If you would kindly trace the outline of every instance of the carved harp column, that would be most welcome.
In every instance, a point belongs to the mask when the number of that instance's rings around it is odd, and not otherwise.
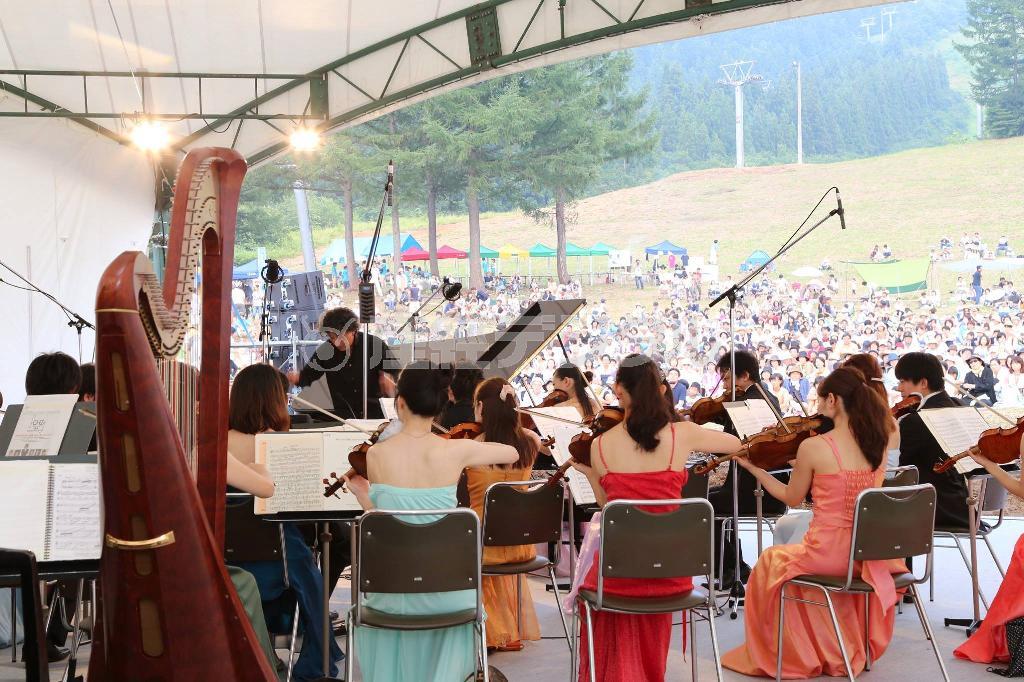
[[[123,252],[104,272],[97,295],[96,327],[97,410],[105,538],[100,567],[100,603],[88,679],[119,681],[275,680],[222,562],[223,504],[225,488],[231,270],[237,202],[246,167],[244,160],[232,150],[209,148],[190,152],[181,166],[176,184],[164,287],[160,285],[147,258],[140,252]]]

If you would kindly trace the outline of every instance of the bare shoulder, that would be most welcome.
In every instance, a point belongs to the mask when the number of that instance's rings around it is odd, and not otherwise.
[[[815,464],[830,461],[831,453],[831,447],[823,435],[809,437],[801,443],[797,452],[797,459],[805,462],[809,464]]]

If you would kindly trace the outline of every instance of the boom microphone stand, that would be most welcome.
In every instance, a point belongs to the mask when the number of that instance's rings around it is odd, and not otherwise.
[[[447,277],[445,277],[442,284],[430,294],[400,327],[396,330],[395,335],[401,334],[403,330],[411,325],[412,341],[412,347],[411,360],[415,362],[416,358],[417,322],[419,321],[421,312],[439,293],[442,294],[445,301],[454,301],[459,298],[462,287],[461,283],[451,283]],[[427,312],[428,316],[433,310]]]
[[[729,300],[729,343],[731,396],[733,403],[736,398],[735,350],[735,307],[738,294],[768,267],[833,216],[838,215],[845,230],[845,219],[838,188],[832,187],[824,193],[808,216],[796,229],[775,255],[754,270],[750,274],[721,294],[708,305],[709,310],[724,300]],[[730,610],[730,619],[736,619],[742,589],[740,572],[739,501],[739,491],[738,487],[739,467],[734,458],[730,463],[732,480],[732,530],[734,541],[734,578],[728,601]],[[801,233],[811,216],[832,191],[836,191],[837,207],[816,223]],[[751,379],[761,380],[757,377]]]
[[[370,272],[379,240],[386,206],[393,206],[393,200],[394,162],[389,160],[387,168],[387,175],[383,190],[383,196],[374,232],[365,264],[358,287],[359,311],[359,320],[364,326],[362,346],[363,356],[363,419],[368,418],[368,360],[369,324],[375,320],[375,291]]]

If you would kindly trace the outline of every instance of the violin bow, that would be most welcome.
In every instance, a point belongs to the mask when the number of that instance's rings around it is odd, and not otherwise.
[[[784,429],[788,433],[792,433],[792,429],[786,423],[779,410],[769,398],[765,390],[760,381],[756,381],[753,385],[761,395],[778,422]]]
[[[955,387],[965,397],[969,396],[971,402],[971,406],[975,406],[980,405],[1008,423],[1012,427],[1018,423],[971,394],[963,387],[962,383],[954,381],[948,378],[943,378],[947,383]]]
[[[551,415],[528,408],[516,407],[516,412],[528,414],[532,416],[536,416],[545,419],[549,419],[577,426],[587,426],[587,423],[582,421],[568,419]]]
[[[589,389],[591,394],[594,398],[600,408],[603,404],[600,398],[597,394],[590,381],[587,379],[585,370],[578,368],[585,384],[586,389]],[[563,352],[566,362],[572,364],[572,363],[559,333],[557,333],[555,337],[559,344]]]
[[[298,403],[303,406],[314,410],[332,419],[363,433],[366,435],[372,435],[373,432],[355,424],[308,401],[297,396],[292,396],[291,400]]]

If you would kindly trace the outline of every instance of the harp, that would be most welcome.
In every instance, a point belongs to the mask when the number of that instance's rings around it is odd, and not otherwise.
[[[242,157],[229,149],[207,148],[187,154],[176,180],[165,281],[161,286],[148,259],[140,252],[123,252],[103,273],[97,295],[96,326],[97,412],[105,537],[100,564],[100,600],[89,679],[174,681],[223,680],[277,680],[261,649],[225,569],[222,556],[226,461],[231,273],[237,204],[246,165]]]

